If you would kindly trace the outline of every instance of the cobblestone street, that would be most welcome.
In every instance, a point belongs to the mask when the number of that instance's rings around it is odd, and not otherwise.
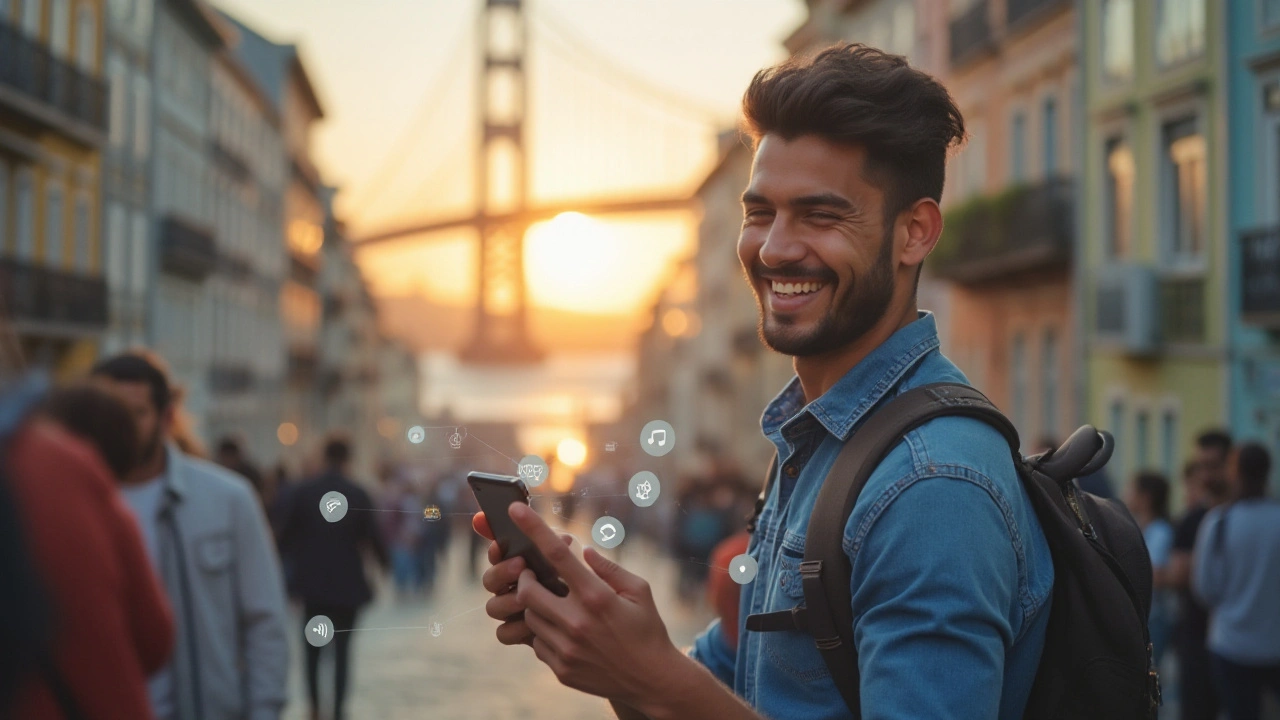
[[[347,717],[353,720],[397,720],[446,719],[594,720],[613,717],[605,701],[562,687],[551,672],[536,659],[530,647],[502,647],[493,636],[496,623],[484,614],[485,590],[466,576],[467,539],[458,533],[451,543],[448,560],[441,568],[434,595],[428,600],[397,602],[389,583],[381,579],[378,598],[360,617],[352,646],[352,662]],[[620,560],[624,566],[650,580],[673,642],[686,646],[711,618],[709,609],[687,609],[675,599],[677,565],[640,537],[626,543]],[[300,631],[294,637],[287,720],[306,720],[308,716],[305,687],[303,641]],[[321,660],[322,695],[331,691],[331,666]],[[437,638],[427,629],[435,619],[445,626]],[[302,621],[295,607],[294,628],[300,628]],[[421,628],[382,630],[375,628]]]

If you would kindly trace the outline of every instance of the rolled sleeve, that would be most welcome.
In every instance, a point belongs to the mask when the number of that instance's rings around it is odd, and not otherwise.
[[[239,575],[237,586],[239,609],[238,614],[243,652],[242,661],[243,682],[248,691],[246,720],[278,720],[286,702],[286,685],[289,661],[289,649],[286,631],[287,619],[286,603],[281,574],[265,516],[246,484],[244,493],[238,493],[236,498],[237,568]]]
[[[733,688],[736,663],[736,654],[729,646],[724,636],[720,620],[716,619],[696,638],[692,647],[689,651],[689,656],[704,666],[727,687]]]
[[[863,718],[994,718],[1000,715],[1006,651],[1023,625],[1021,619],[1009,617],[1018,591],[1019,563],[1008,521],[983,478],[928,477],[911,483],[895,497],[872,523],[854,560],[852,583],[855,639],[858,648]]]

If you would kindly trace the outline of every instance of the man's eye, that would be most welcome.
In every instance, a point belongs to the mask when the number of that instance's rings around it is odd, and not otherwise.
[[[772,214],[771,211],[760,209],[752,209],[754,210],[749,210],[744,213],[744,220],[748,221],[765,219]]]
[[[809,218],[825,221],[832,221],[837,220],[840,218],[832,213],[818,212],[813,212],[808,215]]]

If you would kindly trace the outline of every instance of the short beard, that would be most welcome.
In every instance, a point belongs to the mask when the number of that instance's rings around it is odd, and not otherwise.
[[[864,278],[856,278],[833,298],[830,309],[813,330],[805,333],[799,333],[789,328],[788,323],[768,320],[763,297],[757,297],[759,308],[758,333],[762,342],[772,350],[792,357],[808,357],[820,355],[848,346],[864,336],[881,321],[891,304],[894,291],[894,277],[892,259],[892,225],[882,239],[882,246],[875,262]]]
[[[157,453],[163,450],[163,431],[158,423],[156,429],[141,450],[136,467],[142,467],[152,462],[155,458]]]

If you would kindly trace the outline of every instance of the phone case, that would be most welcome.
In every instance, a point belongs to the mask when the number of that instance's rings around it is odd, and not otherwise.
[[[568,589],[560,579],[558,574],[530,539],[510,520],[507,509],[512,502],[529,503],[529,493],[523,482],[516,477],[474,473],[468,474],[468,483],[486,517],[505,558],[521,556],[543,586],[562,597],[568,594]]]

